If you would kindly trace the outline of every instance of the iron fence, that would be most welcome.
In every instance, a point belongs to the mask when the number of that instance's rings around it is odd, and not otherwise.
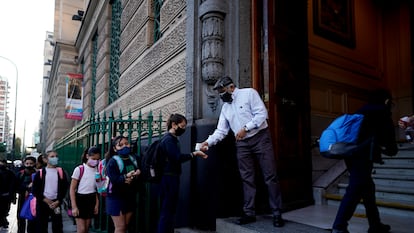
[[[70,177],[75,167],[81,163],[81,157],[85,149],[91,146],[97,146],[101,148],[102,154],[102,158],[111,144],[111,139],[120,135],[127,137],[133,146],[133,151],[137,154],[139,159],[144,146],[150,145],[152,141],[160,138],[165,127],[161,112],[155,120],[152,111],[144,118],[139,110],[137,118],[133,118],[130,110],[127,116],[124,116],[120,110],[116,118],[112,111],[108,117],[104,111],[102,118],[99,113],[95,116],[91,116],[89,120],[83,121],[64,136],[55,144],[54,149],[59,155],[59,163],[67,172]],[[159,207],[158,199],[156,194],[157,188],[152,184],[141,182],[137,196],[137,206],[129,231],[132,232],[150,232],[156,222],[155,219],[158,213]],[[92,225],[92,230],[96,232],[112,232],[113,226],[111,219],[106,213],[105,208],[105,197],[99,196],[100,205],[99,214],[94,219]]]

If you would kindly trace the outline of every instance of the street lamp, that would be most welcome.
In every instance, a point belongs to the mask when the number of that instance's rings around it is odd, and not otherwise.
[[[14,116],[14,120],[13,133],[12,150],[12,161],[16,160],[15,159],[15,153],[16,133],[16,123],[17,109],[17,105],[18,81],[18,71],[17,66],[13,61],[8,58],[4,57],[0,55],[0,58],[2,58],[12,63],[15,68],[16,74],[16,82],[15,95],[15,99]]]

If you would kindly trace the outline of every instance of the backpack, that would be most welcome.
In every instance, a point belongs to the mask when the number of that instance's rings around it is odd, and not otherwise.
[[[97,192],[106,197],[107,193],[111,193],[111,190],[112,186],[110,182],[109,178],[106,174],[105,169],[106,171],[106,159],[102,159],[98,166],[98,171],[100,175],[100,177],[96,177],[97,180],[101,180],[97,183]],[[124,165],[122,158],[118,155],[114,155],[112,158],[116,160],[119,170],[122,172]],[[135,167],[139,167],[137,161],[135,157],[131,155],[129,155],[130,160],[131,160]]]
[[[167,159],[165,155],[162,150],[162,139],[153,142],[143,151],[141,163],[141,174],[144,180],[151,183],[160,183],[163,173],[163,169]]]
[[[369,142],[374,141],[369,139],[368,139],[362,143],[358,143],[358,138],[360,131],[361,126],[364,119],[364,115],[360,114],[343,114],[337,118],[323,131],[319,140],[319,147],[320,153],[323,157],[335,159],[341,159],[350,157]]]

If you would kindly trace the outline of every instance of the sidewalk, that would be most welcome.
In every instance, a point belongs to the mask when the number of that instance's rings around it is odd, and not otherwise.
[[[282,228],[274,228],[270,216],[257,216],[257,222],[241,226],[237,225],[233,223],[237,218],[216,219],[216,232],[221,233],[265,233],[269,232],[290,233],[325,233],[330,232],[330,228],[338,208],[334,206],[325,206],[315,205],[291,211],[283,214],[287,224]],[[406,216],[388,215],[381,212],[381,217],[383,222],[391,225],[393,233],[411,233],[414,227],[414,215],[408,212]],[[363,214],[356,210],[356,213],[349,223],[349,230],[353,233],[366,233],[368,226],[366,218]],[[1,229],[0,233],[17,233],[16,205],[12,205],[8,219],[10,224],[8,229]],[[76,226],[66,212],[63,212],[63,233],[70,233],[76,232]],[[180,228],[175,230],[176,233],[212,233],[212,232],[186,228]],[[51,224],[49,224],[49,232],[51,232]]]
[[[17,220],[17,205],[12,205],[9,214],[8,218],[9,224],[9,228],[7,229],[0,229],[0,233],[17,233],[18,229]],[[63,228],[63,232],[66,233],[71,233],[76,232],[76,226],[73,221],[67,214],[65,211],[63,213],[62,211]],[[49,228],[48,232],[52,232],[51,228],[51,224],[49,222]]]

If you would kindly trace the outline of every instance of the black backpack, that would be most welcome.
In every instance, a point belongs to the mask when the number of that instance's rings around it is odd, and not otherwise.
[[[167,161],[167,157],[165,153],[163,153],[162,143],[163,139],[152,142],[146,149],[143,150],[141,162],[141,172],[143,177],[145,181],[153,183],[160,183],[163,174],[163,170],[166,162]]]

